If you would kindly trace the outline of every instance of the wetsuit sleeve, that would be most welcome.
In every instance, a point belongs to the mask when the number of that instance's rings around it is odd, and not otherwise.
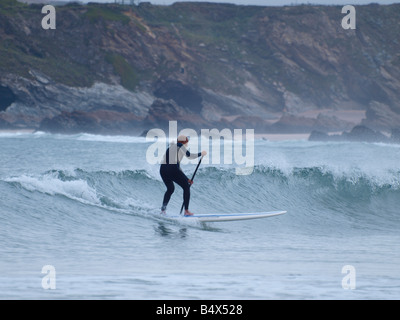
[[[183,146],[180,148],[185,152],[185,156],[190,159],[195,159],[201,156],[201,152],[197,153],[191,153]]]

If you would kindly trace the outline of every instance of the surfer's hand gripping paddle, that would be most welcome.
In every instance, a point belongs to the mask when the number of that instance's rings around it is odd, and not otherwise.
[[[189,188],[193,183],[193,181],[199,167],[204,156],[201,156],[201,157],[197,166],[195,170],[191,179],[188,181],[191,181],[187,183],[189,183]],[[180,213],[181,215],[184,207],[184,201],[181,207]]]

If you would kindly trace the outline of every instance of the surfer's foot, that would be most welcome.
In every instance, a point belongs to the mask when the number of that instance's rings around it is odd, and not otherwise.
[[[166,206],[162,206],[160,214],[165,215],[166,215]]]
[[[185,210],[185,211],[184,215],[187,216],[193,216],[194,214],[188,210]]]

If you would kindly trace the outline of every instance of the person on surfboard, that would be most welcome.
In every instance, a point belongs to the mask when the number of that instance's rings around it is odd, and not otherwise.
[[[162,215],[166,213],[166,208],[171,197],[175,189],[174,182],[178,184],[183,190],[184,207],[185,211],[184,216],[190,216],[194,214],[189,211],[190,191],[190,187],[193,183],[183,172],[180,167],[180,163],[183,157],[185,156],[190,159],[195,159],[202,156],[206,156],[207,152],[203,151],[199,153],[190,153],[187,149],[187,145],[189,141],[188,136],[180,135],[177,139],[177,143],[172,143],[165,153],[160,169],[160,174],[164,183],[168,189],[165,193],[161,210]]]

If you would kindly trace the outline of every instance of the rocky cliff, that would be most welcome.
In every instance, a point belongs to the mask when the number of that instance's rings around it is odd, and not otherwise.
[[[123,6],[112,4],[72,4],[56,7],[56,30],[44,30],[40,24],[44,16],[41,12],[42,5],[29,5],[10,0],[1,0],[0,6],[0,128],[31,128],[61,132],[129,133],[136,134],[153,127],[165,127],[168,119],[177,120],[180,127],[203,128],[255,128],[257,132],[308,132],[312,130],[333,131],[347,130],[360,123],[377,130],[389,131],[400,126],[400,45],[398,37],[400,33],[400,5],[381,6],[377,5],[357,6],[357,30],[344,30],[340,25],[344,16],[338,6],[306,6],[266,7],[203,3],[179,3],[169,6],[156,6],[144,3],[138,6]],[[352,112],[361,116],[356,118],[343,116]]]

